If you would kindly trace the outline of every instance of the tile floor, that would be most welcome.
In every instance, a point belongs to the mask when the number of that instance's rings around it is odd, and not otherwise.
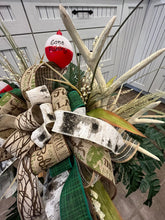
[[[158,178],[160,179],[161,188],[159,192],[153,199],[153,203],[151,207],[150,208],[142,203],[147,199],[147,194],[143,194],[139,191],[136,191],[126,198],[125,197],[126,193],[125,186],[120,183],[117,186],[118,192],[117,190],[117,195],[114,200],[114,203],[123,219],[124,220],[165,220],[165,163],[161,168],[161,169],[157,171]]]

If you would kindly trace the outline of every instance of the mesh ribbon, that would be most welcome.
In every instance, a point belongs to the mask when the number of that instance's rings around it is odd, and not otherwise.
[[[74,157],[74,164],[69,176],[64,186],[61,194],[60,203],[60,210],[61,220],[72,220],[92,220],[89,209],[86,197],[81,179],[76,161]]]
[[[73,167],[72,166],[70,158],[68,158],[59,163],[53,166],[49,169],[49,174],[50,172],[51,177],[54,177],[58,175],[67,170],[69,170]]]

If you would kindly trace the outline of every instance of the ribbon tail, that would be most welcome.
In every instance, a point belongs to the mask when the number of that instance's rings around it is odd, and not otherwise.
[[[84,190],[83,186],[76,161],[74,157],[74,164],[69,176],[62,190],[60,201],[60,210],[61,220],[77,220],[75,219],[84,220],[92,220],[91,214],[90,213],[86,196]]]
[[[136,140],[132,138],[131,138],[125,131],[122,135],[123,138],[125,143],[122,148],[121,148],[119,153],[117,155],[112,152],[111,153],[111,158],[113,162],[120,163],[124,163],[132,159],[136,153],[139,147],[140,143]]]
[[[17,205],[20,216],[22,220],[25,220],[36,219],[36,217],[41,217],[38,219],[42,219],[43,218],[41,218],[44,213],[44,211],[41,199],[38,191],[37,182],[38,181],[36,176],[34,175],[33,175],[30,164],[30,157],[27,155],[19,162],[17,174],[18,187],[17,196]],[[44,219],[47,219],[46,216]]]

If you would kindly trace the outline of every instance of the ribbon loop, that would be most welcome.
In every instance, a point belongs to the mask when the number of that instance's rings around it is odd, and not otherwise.
[[[52,136],[52,137],[46,146],[44,147],[40,150],[34,152],[31,156],[31,164],[32,170],[35,175],[39,174],[42,170],[45,170],[62,161],[68,157],[69,157],[71,153],[67,145],[63,136],[63,135],[55,133]]]
[[[51,103],[51,97],[48,89],[46,85],[42,85],[28,91],[26,91],[26,93],[30,102],[32,106],[36,104],[49,103]]]
[[[24,157],[29,150],[30,150],[33,145],[34,147],[34,142],[31,140],[30,135],[29,133],[24,131],[18,130],[16,130],[9,136],[5,142],[2,147],[4,150],[8,151],[8,153],[15,157],[20,159]]]
[[[69,100],[67,96],[67,92],[65,88],[61,87],[60,87],[56,89],[52,92],[51,96],[52,100],[53,111],[54,109],[54,111],[58,110],[61,110],[70,111],[70,107]]]
[[[17,128],[23,130],[28,131],[32,131],[40,126],[43,122],[42,114],[41,113],[40,109],[38,105],[33,105],[32,107],[25,112],[24,112],[18,116],[17,117]]]
[[[83,115],[78,114],[76,113],[59,110],[54,112],[57,120],[55,122],[52,131],[66,135],[88,140],[95,143],[100,145],[110,150],[115,153],[118,153],[119,149],[124,145],[124,142],[122,137],[118,131],[109,124],[101,120],[91,117]]]

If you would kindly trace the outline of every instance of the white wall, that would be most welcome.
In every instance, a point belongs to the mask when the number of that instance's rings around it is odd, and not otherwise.
[[[72,0],[68,1],[62,0],[0,0],[0,17],[16,41],[19,47],[23,48],[30,61],[29,65],[33,64],[34,62],[39,61],[39,57],[43,56],[44,50],[44,45],[48,37],[54,34],[58,29],[62,30],[64,36],[71,40],[69,35],[66,31],[59,14],[58,6],[61,2],[65,7],[70,15],[81,37],[89,48],[92,49],[92,43],[95,37],[99,35],[102,29],[113,15],[117,15],[117,18],[108,39],[109,40],[115,32],[123,20],[137,4],[139,0],[95,0],[89,1],[85,0],[81,3],[77,0]],[[126,24],[121,30],[104,56],[102,61],[103,65],[102,70],[107,81],[115,75],[118,77],[125,72],[135,64],[158,49],[165,46],[165,35],[164,30],[165,26],[164,22],[165,10],[165,0],[144,0],[140,7],[136,11]],[[131,79],[132,85],[141,89],[152,92],[158,89],[161,89],[165,91],[165,84],[164,69],[157,69],[165,64],[164,54],[138,74],[137,76]],[[14,66],[17,66],[17,61],[8,43],[2,35],[0,41],[0,52],[6,55]],[[85,11],[90,10],[94,11],[91,15],[86,12],[80,12],[76,14],[71,13],[75,10]],[[151,74],[141,79],[136,80],[137,77],[153,71]],[[0,68],[0,75],[4,75],[2,68]]]

